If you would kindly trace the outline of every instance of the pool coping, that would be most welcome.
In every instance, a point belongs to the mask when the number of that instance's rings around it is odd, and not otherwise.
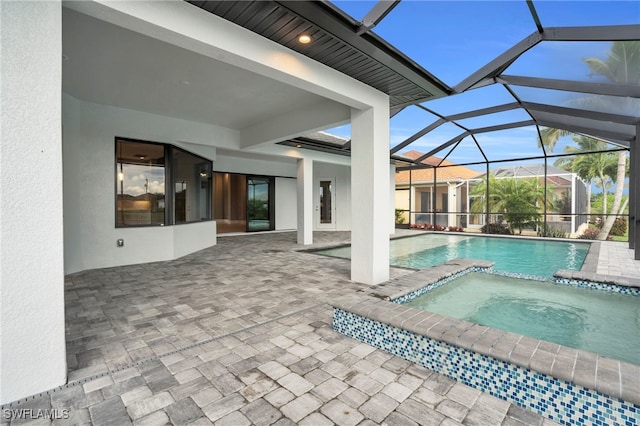
[[[443,342],[569,382],[640,406],[640,366],[600,355],[529,337],[484,326],[392,302],[396,299],[424,287],[473,268],[489,268],[492,262],[463,259],[455,259],[434,267],[408,274],[354,294],[346,295],[334,301],[333,307],[351,313],[423,336]],[[574,279],[602,278],[603,282],[620,285],[621,277],[611,277],[590,272],[564,271]]]

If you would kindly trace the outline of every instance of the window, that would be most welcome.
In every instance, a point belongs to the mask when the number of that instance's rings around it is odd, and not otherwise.
[[[117,138],[116,146],[116,227],[145,226],[161,226],[169,224],[179,224],[207,220],[211,220],[211,190],[212,162],[178,148],[163,144],[122,139]]]

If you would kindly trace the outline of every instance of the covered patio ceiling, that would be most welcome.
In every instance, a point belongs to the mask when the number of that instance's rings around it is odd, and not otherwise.
[[[189,2],[343,72],[390,95],[390,120],[403,115],[410,116],[417,127],[410,136],[391,143],[390,155],[400,167],[425,167],[424,160],[435,155],[446,158],[461,144],[474,145],[480,162],[496,161],[483,143],[481,135],[523,128],[532,128],[534,144],[540,137],[540,128],[551,128],[604,140],[614,148],[630,148],[637,138],[637,130],[640,123],[640,82],[637,77],[617,80],[579,76],[564,72],[561,67],[549,70],[543,75],[530,72],[526,69],[527,55],[542,55],[551,43],[566,49],[585,44],[636,41],[640,39],[640,6],[628,1],[629,13],[628,22],[623,24],[555,26],[547,25],[548,20],[554,23],[559,20],[546,10],[551,6],[531,0],[521,0],[528,12],[533,31],[455,85],[450,86],[426,70],[420,63],[376,33],[376,28],[399,17],[394,15],[394,9],[400,5],[400,1],[359,2],[239,1],[191,1]],[[343,144],[315,139],[308,134],[282,144],[348,155],[350,150],[348,138]],[[430,2],[401,2],[406,12],[423,13]],[[403,157],[402,153],[418,146],[427,153],[417,158]],[[312,36],[313,43],[301,45],[296,39],[303,33]],[[574,2],[574,13],[581,14],[581,3]],[[549,155],[543,146],[539,146],[540,157]],[[338,6],[349,8],[356,19]],[[479,98],[483,107],[473,108]],[[380,32],[389,36],[389,31],[383,28]],[[517,145],[507,149],[517,152]],[[541,6],[546,14],[537,13]]]

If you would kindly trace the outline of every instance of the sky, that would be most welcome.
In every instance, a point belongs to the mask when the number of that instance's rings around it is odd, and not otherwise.
[[[403,0],[372,31],[408,56],[441,81],[452,87],[517,43],[537,30],[525,0],[495,1],[441,1]],[[583,59],[595,57],[605,60],[611,46],[611,42],[557,42],[545,41],[529,50],[507,69],[505,74],[585,81],[599,81],[597,76],[592,76]],[[640,2],[636,1],[533,1],[543,27],[640,24]],[[489,160],[509,159],[516,155],[534,156],[543,154],[537,146],[537,133],[534,126],[476,135]],[[423,103],[424,106],[444,115],[496,105],[515,101],[502,86],[493,85],[462,94]],[[390,120],[390,147],[396,145],[436,120],[434,116],[414,106],[406,109]],[[516,94],[527,101],[566,105],[580,101],[583,95],[537,89],[517,88]],[[462,132],[457,126],[446,124],[406,148],[427,152]],[[479,118],[474,118],[460,123],[471,128],[477,128],[530,119],[524,111],[516,110]],[[477,161],[479,152],[471,138],[466,138],[447,159],[457,163]],[[359,21],[375,5],[375,1],[353,1],[332,2]],[[343,126],[326,131],[350,138],[350,126]],[[563,138],[552,153],[561,153],[565,145],[572,143],[571,138]],[[449,150],[435,154],[443,157]]]

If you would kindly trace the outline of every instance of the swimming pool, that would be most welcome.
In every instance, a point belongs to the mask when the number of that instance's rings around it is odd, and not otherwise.
[[[468,321],[477,324],[500,329],[563,345],[596,353],[640,365],[640,305],[638,296],[573,287],[544,282],[513,278],[478,272],[471,272],[404,303],[412,307]]]
[[[559,269],[580,270],[589,249],[590,243],[540,240],[442,234],[427,233],[419,236],[394,239],[390,241],[390,265],[415,269],[425,269],[456,258],[463,258],[485,260],[495,262],[494,270],[498,271],[549,278]],[[350,246],[315,251],[316,253],[343,258],[350,258]]]

